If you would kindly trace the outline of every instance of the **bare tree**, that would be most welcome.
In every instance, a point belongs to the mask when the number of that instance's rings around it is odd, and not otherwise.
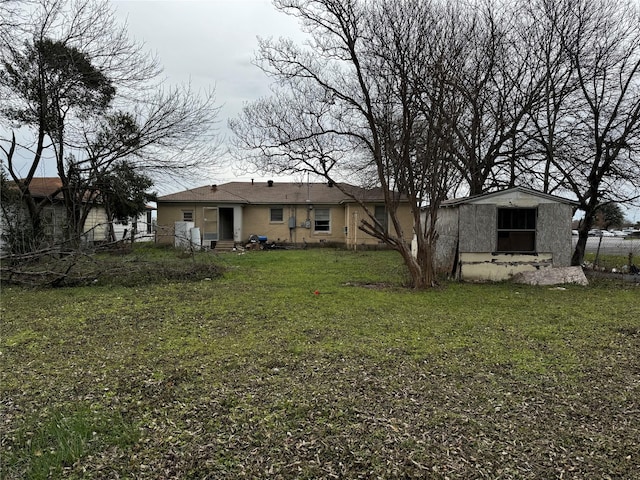
[[[521,134],[526,128],[530,112],[537,110],[544,97],[546,74],[536,53],[540,46],[530,40],[537,29],[522,12],[522,3],[488,1],[475,3],[462,7],[456,22],[456,28],[464,42],[459,52],[460,61],[451,79],[456,101],[455,117],[451,119],[454,129],[452,143],[459,170],[469,193],[473,195],[497,188],[511,187],[523,183],[519,166],[527,141]]]
[[[549,34],[550,42],[542,52],[546,56],[548,77],[546,102],[543,109],[533,112],[532,123],[536,127],[532,137],[543,152],[543,184],[546,191],[557,188],[571,192],[577,199],[585,215],[579,229],[579,238],[572,260],[574,266],[582,263],[588,234],[600,205],[612,202],[624,202],[639,198],[638,177],[640,170],[640,10],[637,3],[620,0],[577,1],[567,0],[556,2],[543,0],[534,3],[537,24]]]
[[[444,77],[451,52],[446,42],[453,38],[449,11],[443,4],[413,0],[368,2],[356,0],[281,0],[274,2],[277,8],[300,19],[310,38],[306,49],[285,40],[260,42],[259,65],[278,80],[280,87],[272,97],[249,105],[231,126],[236,135],[237,146],[250,155],[256,165],[264,170],[280,172],[311,172],[331,180],[346,172],[374,183],[383,192],[392,227],[388,229],[378,221],[362,199],[352,196],[368,212],[360,228],[400,252],[408,268],[414,288],[424,288],[435,284],[433,253],[437,236],[432,228],[424,228],[421,210],[426,202],[434,207],[431,223],[435,224],[437,207],[448,191],[451,172],[447,130],[452,126],[442,112],[452,105],[448,83]],[[410,244],[414,231],[404,232],[397,213],[401,199],[409,201],[419,239],[417,257],[412,256]]]
[[[109,1],[38,0],[26,10],[31,17],[14,28],[11,36],[3,36],[0,48],[2,68],[0,72],[1,114],[11,122],[14,129],[0,141],[9,175],[19,187],[30,214],[35,232],[40,230],[41,205],[34,200],[29,187],[45,155],[49,154],[54,158],[67,212],[67,237],[72,240],[78,239],[84,224],[83,206],[92,200],[88,194],[92,178],[124,160],[131,166],[147,173],[180,173],[211,161],[211,153],[215,146],[215,124],[218,108],[214,106],[213,92],[197,93],[186,87],[163,87],[158,60],[144,51],[143,46],[130,41],[125,25],[117,24]],[[71,188],[70,176],[85,179],[86,189]],[[28,156],[26,174],[20,164]],[[26,130],[33,136],[23,140]]]
[[[521,133],[522,141],[525,146],[513,163],[513,176],[519,177],[530,185],[535,186],[545,193],[553,193],[558,189],[563,190],[563,174],[555,166],[554,161],[557,156],[562,156],[571,150],[572,124],[570,112],[575,110],[576,105],[572,95],[576,88],[575,75],[555,26],[561,21],[562,14],[555,7],[556,3],[543,0],[538,2],[522,2],[520,13],[524,23],[531,27],[521,30],[523,34],[517,43],[528,46],[528,55],[522,60],[532,68],[537,68],[543,75],[542,93],[539,104],[527,113],[525,126]]]

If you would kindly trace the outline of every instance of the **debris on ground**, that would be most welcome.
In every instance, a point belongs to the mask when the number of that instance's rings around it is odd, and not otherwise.
[[[588,281],[582,268],[578,266],[562,267],[547,268],[533,271],[521,272],[512,277],[512,281],[516,283],[534,285],[548,285],[569,284],[588,285]]]

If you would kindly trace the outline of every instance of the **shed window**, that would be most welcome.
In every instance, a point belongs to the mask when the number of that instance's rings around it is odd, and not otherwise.
[[[274,223],[275,222],[280,223],[278,222],[283,222],[283,208],[281,207],[275,207],[270,209],[270,222]]]
[[[187,210],[183,211],[183,221],[188,222],[194,221],[193,220],[193,211],[191,210]]]
[[[535,252],[535,241],[537,210],[533,208],[504,208],[498,210],[497,250],[501,252]]]
[[[315,214],[314,231],[319,232],[330,232],[330,208],[315,208]]]

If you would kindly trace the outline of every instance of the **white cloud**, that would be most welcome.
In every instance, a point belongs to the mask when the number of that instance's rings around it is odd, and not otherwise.
[[[126,21],[131,38],[144,43],[149,50],[156,53],[169,83],[174,84],[185,84],[190,82],[195,91],[215,88],[217,104],[222,106],[219,117],[220,134],[227,137],[230,133],[226,128],[227,120],[236,116],[244,104],[269,94],[270,79],[252,62],[258,47],[258,38],[285,37],[303,39],[297,20],[277,11],[269,0],[146,1],[112,0],[116,15],[122,22]],[[234,180],[243,173],[227,169],[214,171],[215,180],[219,182]]]
[[[156,1],[127,1],[115,0],[113,4],[118,17],[127,21],[131,37],[144,42],[150,50],[156,52],[170,83],[185,83],[190,81],[196,89],[215,87],[218,104],[224,104],[221,121],[226,124],[226,118],[236,116],[244,102],[251,101],[268,94],[269,79],[252,63],[258,44],[257,37],[297,36],[300,31],[295,20],[279,12],[267,0]]]

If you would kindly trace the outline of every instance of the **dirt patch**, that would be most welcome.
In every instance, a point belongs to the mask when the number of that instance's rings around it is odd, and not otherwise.
[[[375,290],[382,290],[394,288],[395,286],[391,284],[382,282],[373,283],[365,282],[345,282],[343,286],[363,288]]]

